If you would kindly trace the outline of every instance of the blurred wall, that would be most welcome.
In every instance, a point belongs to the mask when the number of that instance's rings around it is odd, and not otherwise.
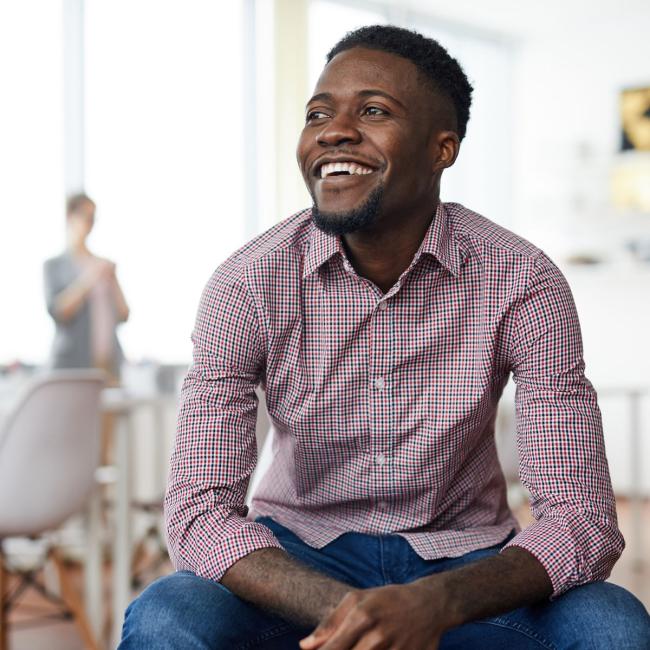
[[[523,41],[516,56],[514,84],[515,96],[513,155],[514,230],[545,249],[565,272],[573,290],[583,329],[587,373],[599,392],[614,486],[618,492],[629,490],[632,453],[630,431],[632,417],[625,397],[612,395],[611,388],[650,388],[650,264],[634,261],[624,248],[630,239],[650,239],[650,214],[620,213],[612,205],[610,194],[611,173],[621,161],[620,144],[619,92],[626,86],[650,85],[650,7],[644,12],[625,13],[599,21],[596,10],[581,24],[565,24],[559,14],[556,29]],[[650,401],[646,398],[641,405],[641,459],[650,459]],[[603,260],[601,264],[590,266],[568,265],[567,258],[578,253],[590,254]],[[646,493],[650,493],[650,474],[645,467],[643,479]]]

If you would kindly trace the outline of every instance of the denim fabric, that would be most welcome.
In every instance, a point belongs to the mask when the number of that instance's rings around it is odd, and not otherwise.
[[[222,585],[187,572],[179,572],[159,579],[149,586],[127,609],[120,650],[143,649],[208,649],[241,650],[259,648],[266,650],[297,649],[299,640],[311,631],[300,628],[241,600]],[[440,650],[479,648],[483,650],[510,648],[531,649],[607,648],[642,650],[650,650],[650,618],[644,607],[632,594],[617,586],[607,583],[594,583],[571,590],[552,602],[518,609],[503,615],[463,625],[448,632],[442,639]],[[348,532],[320,550],[309,547],[290,531],[268,518],[261,518],[262,522],[271,528],[289,554],[307,565],[358,588],[367,588],[396,583],[406,583],[430,574],[455,568],[497,553],[503,544],[470,553],[462,557],[429,561],[421,559],[400,536],[372,536]]]

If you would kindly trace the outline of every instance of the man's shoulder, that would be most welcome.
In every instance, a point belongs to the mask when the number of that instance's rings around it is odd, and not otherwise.
[[[457,203],[444,203],[452,234],[467,253],[483,255],[490,254],[508,255],[532,261],[536,260],[542,253],[541,249],[517,234],[481,215]]]
[[[232,281],[242,280],[247,276],[263,271],[272,273],[275,266],[278,271],[285,270],[290,260],[296,260],[303,256],[307,250],[312,230],[311,209],[305,209],[290,216],[254,238],[230,255],[216,270],[213,276],[213,280]]]

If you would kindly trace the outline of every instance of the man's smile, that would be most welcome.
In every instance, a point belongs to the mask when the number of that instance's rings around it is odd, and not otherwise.
[[[381,166],[378,162],[365,159],[353,154],[347,153],[348,154],[328,155],[319,157],[312,166],[312,175],[319,179],[332,178],[330,177],[355,175],[360,176],[369,174],[378,170]]]
[[[328,157],[321,157],[313,167],[314,187],[322,191],[328,189],[337,190],[366,185],[370,182],[375,181],[381,169],[380,165],[352,156],[338,157]]]
[[[317,179],[315,183],[316,188],[324,189],[331,188],[329,189],[360,186],[367,184],[378,176],[376,171],[369,170],[365,172],[349,173],[333,173]]]
[[[337,177],[349,175],[365,175],[373,173],[374,169],[351,161],[344,161],[342,162],[334,162],[321,165],[320,170],[320,178]]]

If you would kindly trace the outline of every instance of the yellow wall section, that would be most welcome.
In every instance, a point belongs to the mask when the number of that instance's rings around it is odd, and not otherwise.
[[[308,86],[308,0],[275,0],[275,76],[276,80],[275,99],[275,128],[276,146],[275,167],[276,189],[276,219],[280,220],[299,210],[311,205],[311,200],[305,187],[296,162],[296,146],[304,121],[304,107],[311,90]]]

